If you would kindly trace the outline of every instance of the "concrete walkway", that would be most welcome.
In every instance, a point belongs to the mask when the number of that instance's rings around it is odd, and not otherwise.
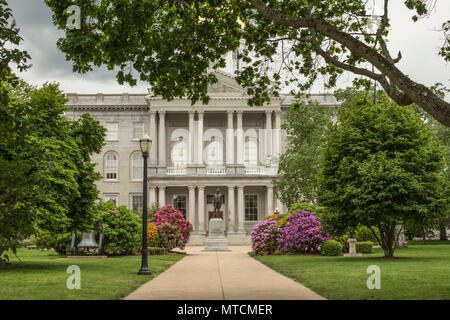
[[[186,248],[187,255],[181,260],[164,272],[142,286],[125,298],[136,300],[270,300],[316,300],[324,298],[302,285],[276,272],[246,254],[252,249],[248,246],[230,246],[231,252],[202,252],[203,246],[191,246]]]

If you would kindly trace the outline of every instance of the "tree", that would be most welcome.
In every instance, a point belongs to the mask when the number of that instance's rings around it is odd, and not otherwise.
[[[305,201],[316,203],[317,199],[317,178],[320,166],[321,148],[324,141],[324,135],[328,122],[330,122],[333,112],[329,107],[322,106],[317,103],[309,105],[294,103],[286,113],[282,127],[289,136],[289,141],[285,152],[280,156],[279,163],[279,167],[280,179],[274,181],[275,189],[279,196],[282,202],[288,206],[295,203]]]
[[[33,234],[37,228],[60,234],[76,230],[82,231],[92,227],[95,215],[94,202],[99,196],[94,182],[101,177],[94,170],[94,165],[90,160],[90,155],[102,149],[105,129],[96,121],[86,114],[77,121],[68,121],[63,113],[67,99],[56,84],[44,84],[42,88],[33,87],[21,81],[16,88],[8,88],[9,102],[5,109],[10,119],[1,124],[5,130],[0,137],[0,242],[8,244],[2,246],[3,250],[15,249],[17,242]]]
[[[359,224],[369,227],[377,238],[387,258],[393,258],[396,240],[399,235],[395,231],[396,225],[403,225],[411,222],[420,223],[437,219],[447,204],[444,178],[441,174],[443,167],[443,149],[419,116],[415,114],[411,106],[399,106],[386,97],[374,106],[363,96],[343,103],[338,116],[338,121],[328,129],[319,182],[319,203],[328,207],[327,221],[335,230],[344,232],[348,228],[354,228]],[[374,227],[378,227],[379,235],[375,232]]]
[[[399,52],[396,58],[388,50],[387,39],[390,25],[389,10],[389,0],[383,0],[384,11],[375,30],[371,31],[369,27],[374,20],[368,7],[371,2],[363,0],[328,0],[324,1],[286,0],[229,0],[137,1],[45,0],[46,4],[52,9],[54,23],[61,29],[65,29],[65,37],[58,40],[58,47],[73,64],[74,72],[88,72],[95,66],[105,65],[109,70],[118,69],[117,81],[135,85],[137,76],[150,84],[154,93],[170,100],[176,97],[188,97],[193,103],[199,100],[206,104],[209,99],[207,92],[208,85],[218,82],[216,77],[207,70],[225,66],[224,54],[239,49],[239,56],[245,64],[237,74],[237,80],[252,97],[248,100],[251,105],[261,105],[270,99],[271,95],[277,96],[284,85],[296,88],[294,93],[304,92],[320,77],[325,77],[326,86],[332,87],[341,73],[348,71],[365,78],[355,81],[367,86],[370,79],[378,82],[392,99],[401,106],[415,103],[444,125],[450,126],[450,105],[427,87],[412,80],[396,66],[403,55]],[[429,14],[435,0],[404,0],[406,7],[412,11],[414,21]],[[73,14],[65,9],[76,4],[80,9],[82,19],[80,29],[69,29],[67,22]],[[445,60],[450,61],[450,44],[448,40],[450,21],[443,23],[442,29],[447,37],[439,53]]]

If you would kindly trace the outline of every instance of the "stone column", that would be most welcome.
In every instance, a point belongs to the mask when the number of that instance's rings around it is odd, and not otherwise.
[[[158,161],[157,156],[158,158],[158,147],[157,134],[156,115],[156,111],[152,110],[150,110],[150,126],[149,130],[150,134],[150,137],[152,141],[152,147],[150,153],[150,164],[153,165],[157,165]]]
[[[198,135],[197,140],[198,138],[197,145],[197,157],[198,164],[203,164],[203,119],[204,115],[203,111],[198,111]]]
[[[165,111],[160,111],[159,114],[159,165],[165,167],[166,165],[166,138],[165,117]]]
[[[281,136],[280,132],[281,128],[281,111],[275,111],[275,128],[273,131],[273,156],[277,159],[278,159],[281,152]]]
[[[237,131],[236,129],[237,135],[237,164],[242,165],[244,164],[244,143],[243,122],[242,120],[243,116],[243,111],[238,109],[237,114]]]
[[[190,165],[194,164],[194,119],[195,113],[194,115],[194,110],[190,110],[188,111],[189,117],[189,130],[188,149],[188,164]]]
[[[235,186],[228,186],[228,233],[232,233],[235,232],[235,196],[234,198],[235,190]]]
[[[206,206],[205,199],[205,187],[203,186],[198,186],[198,205],[197,203],[198,209],[198,232],[203,233],[205,232],[205,204]]]
[[[228,125],[226,133],[226,163],[227,165],[234,164],[234,115],[234,111],[230,110],[227,111],[228,121]]]
[[[150,186],[149,189],[149,205],[150,207],[153,203],[157,202],[156,199],[156,188],[154,186]]]
[[[193,225],[194,231],[197,231],[195,223],[195,207],[196,209],[195,202],[195,186],[191,185],[188,186],[189,192],[189,197],[188,202],[189,200],[189,206],[188,219],[191,223]]]
[[[271,110],[267,110],[265,111],[266,115],[266,157],[268,157],[268,158],[272,156],[272,112]]]
[[[158,187],[159,191],[159,197],[158,201],[161,207],[166,205],[165,195],[165,191],[166,187],[164,186],[160,186]]]
[[[245,213],[244,194],[244,186],[239,184],[238,189],[238,218],[237,216],[238,224],[238,232],[241,233],[245,233],[245,223],[244,225],[245,219]]]
[[[267,211],[265,216],[267,216],[272,215],[274,211],[273,204],[273,185],[269,185],[265,188],[267,188]]]
[[[275,209],[279,208],[278,209],[280,213],[284,213],[283,206],[283,205],[280,199],[277,196],[275,207]]]

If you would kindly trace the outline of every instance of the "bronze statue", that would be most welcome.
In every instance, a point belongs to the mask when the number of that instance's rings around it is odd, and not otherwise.
[[[214,218],[219,218],[220,216],[220,211],[222,204],[222,195],[220,194],[219,193],[220,190],[218,188],[215,195],[214,193]]]

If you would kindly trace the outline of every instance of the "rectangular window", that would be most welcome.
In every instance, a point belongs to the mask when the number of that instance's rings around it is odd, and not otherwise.
[[[133,125],[133,140],[139,140],[144,134],[144,123],[142,122],[134,122]]]
[[[132,210],[137,213],[141,215],[142,214],[143,204],[143,196],[141,195],[132,195]]]
[[[140,153],[135,153],[132,157],[132,180],[136,181],[142,181],[143,177],[143,158]]]
[[[116,141],[118,138],[118,123],[112,122],[110,122],[105,124],[105,127],[107,131],[105,140],[108,141]]]
[[[173,202],[173,207],[177,210],[181,211],[183,214],[186,219],[186,212],[187,212],[186,208],[187,200],[187,196],[185,195],[174,195]]]
[[[117,200],[118,196],[116,195],[104,195],[104,202],[111,202],[115,204],[116,206],[117,204]]]
[[[258,199],[257,195],[245,195],[245,221],[257,221],[258,219]]]

